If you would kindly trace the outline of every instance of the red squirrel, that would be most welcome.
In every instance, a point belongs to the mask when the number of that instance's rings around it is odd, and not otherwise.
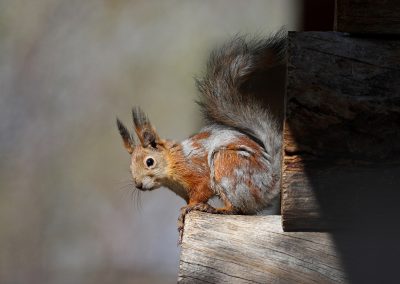
[[[201,97],[199,103],[208,124],[196,134],[181,142],[177,142],[160,138],[144,112],[136,106],[132,111],[134,128],[139,142],[135,139],[117,117],[117,125],[125,147],[131,156],[130,168],[136,188],[142,191],[149,191],[164,186],[170,189],[186,201],[187,205],[182,208],[178,222],[179,238],[181,242],[185,215],[193,210],[217,214],[256,214],[279,202],[281,157],[281,133],[279,124],[267,108],[263,107],[247,90],[246,86],[254,74],[284,63],[286,52],[286,38],[281,31],[267,38],[247,40],[243,37],[236,37],[211,53],[205,75],[195,81]],[[216,196],[225,204],[222,208],[215,208],[208,204],[209,199]]]

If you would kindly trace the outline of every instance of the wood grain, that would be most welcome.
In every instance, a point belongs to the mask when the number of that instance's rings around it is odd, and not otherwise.
[[[330,234],[314,232],[294,232],[286,233],[281,229],[281,216],[240,216],[236,215],[226,216],[195,212],[191,212],[187,217],[185,225],[185,232],[183,238],[178,283],[347,283],[346,278]]]
[[[336,30],[341,32],[360,33],[387,34],[400,34],[400,6],[398,0],[336,0],[336,11],[335,24]]]
[[[289,50],[288,79],[284,133],[284,152],[282,182],[282,213],[284,230],[322,230],[347,227],[372,226],[376,229],[391,225],[399,215],[396,209],[400,199],[399,187],[400,183],[400,116],[400,40],[355,38],[332,32],[289,33]]]

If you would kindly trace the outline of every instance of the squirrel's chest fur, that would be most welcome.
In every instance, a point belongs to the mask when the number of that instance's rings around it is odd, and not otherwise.
[[[208,151],[205,145],[207,140],[213,134],[209,131],[203,131],[190,137],[179,144],[170,152],[169,163],[169,175],[173,181],[167,185],[170,189],[188,201],[188,200],[193,198],[193,196],[197,196],[197,201],[202,202],[201,198],[204,196],[204,199],[211,194],[210,181],[210,170],[207,159],[208,155]],[[180,193],[184,187],[186,194],[185,198]]]

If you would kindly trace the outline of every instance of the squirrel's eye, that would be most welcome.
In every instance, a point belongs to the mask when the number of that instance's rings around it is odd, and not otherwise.
[[[148,158],[147,157],[146,162],[147,167],[150,167],[154,165],[154,159],[152,158]]]

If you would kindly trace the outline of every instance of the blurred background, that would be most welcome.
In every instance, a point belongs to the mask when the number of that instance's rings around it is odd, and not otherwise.
[[[134,105],[140,105],[148,114],[162,137],[180,140],[197,131],[202,125],[201,116],[194,101],[197,95],[194,85],[193,77],[202,73],[209,51],[216,45],[238,33],[263,35],[278,29],[284,24],[289,31],[301,28],[301,0],[246,1],[238,0],[212,1],[44,0],[27,1],[19,0],[0,0],[0,283],[176,283],[179,260],[176,224],[179,209],[185,202],[165,188],[143,193],[139,205],[129,189],[129,156],[123,147],[115,125],[117,114],[126,124],[131,125],[130,109]]]

